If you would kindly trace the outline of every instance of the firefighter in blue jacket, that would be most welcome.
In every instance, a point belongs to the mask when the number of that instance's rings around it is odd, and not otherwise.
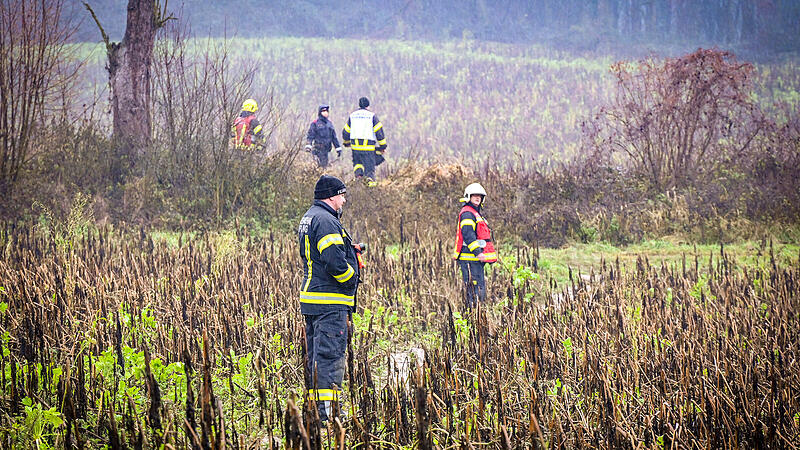
[[[486,291],[484,269],[485,263],[493,263],[497,261],[497,255],[492,238],[491,231],[481,213],[481,208],[486,195],[485,189],[479,183],[473,183],[465,188],[464,196],[461,200],[464,204],[459,213],[455,249],[453,258],[457,260],[462,272],[462,277],[466,290],[466,304],[469,309],[478,302],[486,300]]]
[[[313,204],[301,219],[298,229],[300,253],[304,269],[304,276],[300,291],[300,307],[305,319],[306,349],[306,384],[309,399],[317,402],[321,421],[332,419],[332,403],[339,401],[345,366],[345,357],[348,340],[348,322],[355,305],[355,297],[359,276],[357,257],[352,241],[339,220],[345,200],[346,185],[334,176],[322,175],[316,183]]]
[[[371,187],[376,185],[375,178],[375,167],[384,161],[383,154],[387,147],[386,140],[382,124],[376,115],[368,109],[370,102],[366,97],[360,97],[359,102],[359,109],[350,114],[342,132],[343,146],[352,148],[352,152],[354,172],[356,177],[366,177],[367,185]]]
[[[313,154],[320,167],[324,168],[328,166],[328,154],[334,147],[337,153],[337,157],[341,157],[342,150],[333,125],[329,118],[329,105],[324,104],[319,106],[317,119],[310,123],[306,138],[307,142],[305,149]]]

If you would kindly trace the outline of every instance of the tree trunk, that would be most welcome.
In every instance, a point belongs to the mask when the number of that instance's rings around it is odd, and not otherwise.
[[[125,34],[121,43],[108,45],[109,74],[112,99],[113,127],[113,137],[118,146],[121,171],[126,171],[133,167],[137,159],[145,153],[152,137],[151,122],[151,68],[154,42],[157,29],[162,25],[158,23],[158,8],[155,0],[129,0],[127,10],[127,22]]]

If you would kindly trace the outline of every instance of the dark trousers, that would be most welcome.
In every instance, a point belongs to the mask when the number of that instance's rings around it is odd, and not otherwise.
[[[306,324],[306,370],[306,386],[309,390],[309,397],[314,399],[317,403],[321,420],[328,420],[332,400],[339,400],[345,368],[345,360],[348,338],[348,311],[333,311],[318,315],[304,315]]]
[[[320,167],[324,168],[328,166],[329,152],[315,149],[312,152],[319,166]]]
[[[364,151],[358,150],[353,150],[352,152],[354,172],[356,177],[366,176],[367,177],[373,179],[375,178],[375,150]]]
[[[484,267],[485,263],[477,261],[467,261],[459,260],[458,262],[461,269],[463,280],[466,292],[466,304],[468,308],[474,307],[478,300],[482,302],[486,300],[486,291],[484,271]]]

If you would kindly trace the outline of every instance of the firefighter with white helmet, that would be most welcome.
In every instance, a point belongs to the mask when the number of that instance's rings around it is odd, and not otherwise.
[[[260,139],[264,138],[262,126],[256,117],[254,112],[258,111],[258,106],[257,101],[251,98],[244,101],[242,105],[242,110],[239,115],[234,121],[231,131],[231,135],[234,147],[246,150],[253,150],[256,146],[254,137]]]
[[[478,183],[472,183],[465,188],[464,197],[460,200],[463,204],[458,216],[458,224],[455,249],[453,258],[457,260],[462,272],[462,277],[466,287],[466,303],[468,307],[473,307],[477,302],[486,300],[486,293],[484,267],[486,263],[493,263],[497,261],[497,255],[492,237],[491,230],[481,212],[482,205],[487,194],[484,188]]]

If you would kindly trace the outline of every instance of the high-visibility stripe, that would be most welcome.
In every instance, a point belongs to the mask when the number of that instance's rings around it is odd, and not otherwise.
[[[261,130],[262,129],[262,125],[259,124],[256,128],[253,129],[253,133],[254,135],[259,133]]]
[[[382,139],[378,141],[378,145],[383,146],[387,145],[386,144],[386,139]]]
[[[343,142],[343,146],[346,146],[344,147],[350,146],[351,142],[350,140],[344,140]]]
[[[345,124],[344,129],[345,131],[349,133],[351,132],[351,128],[350,127],[349,122]]]
[[[467,252],[454,252],[454,253],[453,257],[459,259],[459,260],[470,261],[479,261],[479,260],[474,254]]]
[[[354,274],[354,270],[352,266],[348,264],[347,269],[343,274],[339,275],[334,275],[334,277],[338,282],[343,283],[349,280]]]
[[[344,244],[343,240],[341,235],[337,233],[332,233],[334,234],[329,234],[322,237],[317,243],[317,250],[321,253],[328,247],[335,244],[342,245]]]
[[[454,252],[452,258],[467,261],[480,261],[477,256],[471,253],[467,252]],[[484,258],[486,260],[496,260],[497,256],[496,252],[483,252]]]
[[[373,127],[373,132],[375,132],[379,131],[382,127],[382,123],[380,122]]]
[[[308,399],[318,401],[338,401],[339,394],[340,390],[328,389],[309,389],[308,394]]]
[[[316,292],[308,292],[304,291],[300,293],[300,302],[310,304],[339,304],[354,307],[354,296],[350,295],[336,293]]]
[[[470,251],[474,251],[475,249],[479,247],[480,244],[478,240],[476,240],[471,243],[467,245],[467,247]]]
[[[352,150],[357,151],[371,151],[375,150],[375,144],[369,144],[369,139],[354,139],[351,145]]]
[[[308,278],[303,290],[304,291],[308,289],[312,276],[312,266],[313,268],[312,261],[310,255],[310,241],[308,235],[305,235],[305,241],[304,239],[305,249],[305,255],[307,259],[308,274]]]
[[[364,165],[360,164],[355,164],[354,167],[354,172],[358,170],[365,170],[365,169]]]
[[[459,226],[462,227],[466,225],[472,226],[473,230],[476,226],[476,222],[471,219],[465,219],[461,221]]]

